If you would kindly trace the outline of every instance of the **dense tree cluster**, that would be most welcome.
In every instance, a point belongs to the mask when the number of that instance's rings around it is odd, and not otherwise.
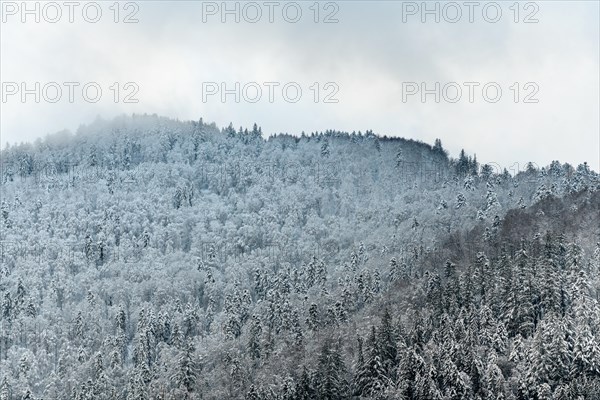
[[[250,130],[170,120],[153,116],[132,116],[82,126],[76,135],[56,134],[32,144],[15,145],[2,150],[0,176],[0,399],[347,399],[592,399],[600,390],[600,246],[600,178],[585,163],[576,168],[555,162],[545,169],[531,165],[514,175],[492,163],[481,165],[464,152],[452,160],[438,139],[434,145],[365,133],[329,131],[298,136],[278,135],[265,140],[257,124]]]

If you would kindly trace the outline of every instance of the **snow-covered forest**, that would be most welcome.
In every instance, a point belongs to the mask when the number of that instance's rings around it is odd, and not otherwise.
[[[321,132],[265,138],[259,127],[220,129],[201,120],[184,122],[148,115],[132,115],[82,126],[76,134],[58,133],[32,143],[9,146],[1,151],[0,322],[0,399],[263,399],[268,400],[333,399],[598,399],[600,385],[600,176],[585,164],[573,166],[556,161],[547,166],[480,164],[473,153],[448,154],[439,139],[433,144],[364,132]]]

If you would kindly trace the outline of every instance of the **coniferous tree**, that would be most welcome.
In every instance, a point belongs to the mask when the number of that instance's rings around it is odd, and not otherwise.
[[[326,400],[333,400],[344,399],[347,395],[346,368],[338,348],[331,343],[331,340],[326,340],[324,344],[322,345],[318,359],[315,387],[318,398]]]

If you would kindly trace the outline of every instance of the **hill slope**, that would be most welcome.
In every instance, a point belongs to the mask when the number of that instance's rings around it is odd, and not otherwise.
[[[530,166],[515,176],[478,163],[466,154],[452,160],[440,145],[360,133],[327,132],[296,137],[284,135],[263,139],[257,126],[248,131],[149,116],[132,116],[82,127],[76,135],[55,135],[36,143],[10,147],[1,152],[2,267],[1,272],[0,392],[17,399],[25,393],[44,398],[282,398],[462,398],[546,398],[550,395],[588,398],[598,392],[600,365],[592,355],[599,353],[598,265],[600,254],[599,175],[582,164],[576,168],[556,162],[542,170]]]

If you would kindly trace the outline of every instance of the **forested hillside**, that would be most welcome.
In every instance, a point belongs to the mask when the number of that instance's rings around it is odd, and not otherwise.
[[[449,155],[438,139],[433,146],[417,141],[379,136],[372,132],[325,132],[264,138],[260,127],[219,129],[202,121],[182,122],[154,116],[136,115],[82,126],[76,134],[59,133],[30,144],[13,145],[1,151],[0,284],[0,399],[504,399],[596,399],[600,390],[600,177],[585,164],[573,166],[555,161],[550,166],[479,164],[474,154]]]

